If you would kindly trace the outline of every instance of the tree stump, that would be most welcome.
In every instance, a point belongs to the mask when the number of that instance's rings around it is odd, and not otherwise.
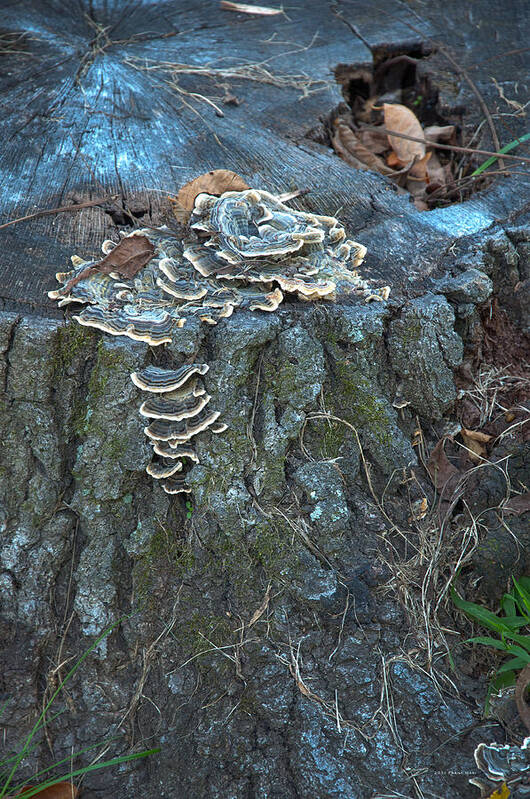
[[[456,371],[483,339],[489,309],[504,306],[520,329],[528,325],[529,176],[505,177],[464,203],[421,213],[388,180],[372,172],[354,170],[316,139],[315,130],[342,99],[334,68],[376,62],[385,55],[415,53],[446,107],[464,107],[469,126],[484,120],[471,81],[493,114],[509,114],[526,61],[522,1],[500,7],[486,0],[463,9],[455,2],[416,3],[308,2],[273,15],[234,13],[212,3],[29,0],[4,6],[0,46],[4,100],[0,282],[1,401],[0,698],[13,697],[1,720],[11,746],[23,739],[31,716],[68,669],[65,658],[79,656],[108,624],[123,621],[85,662],[67,689],[69,711],[49,722],[49,748],[31,752],[27,767],[42,767],[116,734],[115,751],[161,745],[162,753],[121,771],[94,772],[86,778],[85,796],[144,797],[356,797],[430,794],[468,797],[475,745],[504,734],[482,723],[474,698],[485,693],[457,636],[448,638],[458,676],[447,669],[444,628],[455,623],[445,611],[430,617],[456,561],[469,518],[449,516],[424,465],[437,441],[458,431]],[[298,209],[338,217],[351,237],[369,248],[362,276],[392,286],[388,303],[288,301],[272,314],[242,312],[212,328],[190,324],[164,350],[80,328],[46,296],[73,254],[96,258],[103,240],[144,225],[177,227],[168,198],[190,179],[215,168],[233,169],[251,186],[271,192],[304,191],[291,204]],[[200,442],[201,463],[190,470],[192,497],[168,498],[144,471],[149,458],[130,374],[150,363],[179,363],[199,358],[211,364],[205,381],[229,430]],[[521,515],[519,561],[508,535],[499,570],[503,575],[530,565]],[[499,575],[488,554],[474,561],[490,590]],[[432,41],[440,41],[463,60],[459,71]],[[478,140],[483,150],[496,147],[486,123]],[[481,537],[487,554],[498,539]],[[507,101],[490,80],[494,73]]]

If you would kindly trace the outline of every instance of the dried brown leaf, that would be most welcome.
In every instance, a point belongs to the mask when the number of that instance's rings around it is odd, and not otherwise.
[[[378,96],[372,96],[365,101],[362,107],[359,111],[356,116],[358,120],[362,121],[367,123],[372,121],[372,117],[377,105],[379,98]]]
[[[475,440],[482,443],[488,443],[493,440],[494,436],[488,434],[481,431],[462,428],[461,432],[463,437],[470,439]]]
[[[173,206],[173,212],[179,222],[186,222],[194,206],[195,198],[202,193],[206,193],[218,196],[228,191],[243,191],[250,188],[246,182],[238,175],[232,171],[223,169],[208,172],[186,183],[180,190],[176,198],[170,198]]]
[[[412,165],[409,171],[409,175],[417,180],[428,182],[428,163],[430,160],[433,152],[426,152],[424,156],[416,160]]]
[[[361,170],[366,169],[366,165],[353,155],[344,144],[340,134],[337,129],[331,138],[331,142],[334,149],[338,156],[351,166]]]
[[[410,518],[409,516],[409,521],[418,521],[423,519],[427,514],[429,507],[427,497],[422,497],[424,498],[419,499],[412,503],[411,509],[412,513]]]
[[[423,130],[418,119],[410,109],[400,104],[393,104],[383,103],[385,129],[409,136],[422,139],[422,142],[406,140],[389,134],[388,139],[390,145],[404,166],[424,157],[426,150]]]
[[[454,483],[460,474],[459,470],[449,461],[445,453],[444,446],[446,438],[442,438],[435,446],[427,462],[426,467],[435,488],[439,491],[449,488],[451,483]]]
[[[155,251],[155,247],[147,237],[143,235],[135,235],[124,238],[101,261],[94,265],[94,269],[105,274],[109,274],[115,272],[125,279],[131,279],[150,261],[153,256]]]
[[[530,511],[530,492],[529,492],[511,497],[505,504],[503,508],[504,512],[513,515],[520,515],[526,512]]]
[[[391,175],[394,171],[385,165],[384,161],[367,148],[360,140],[356,132],[349,127],[346,123],[336,119],[335,124],[335,133],[332,138],[332,144],[338,155],[352,165],[360,169],[370,169],[378,172],[384,175]]]
[[[446,174],[435,152],[430,151],[430,157],[427,163],[427,172],[429,185],[446,186]]]
[[[70,782],[59,782],[46,788],[33,795],[39,799],[76,799],[79,794],[78,789]],[[26,785],[23,789],[15,794],[6,795],[6,799],[23,799],[31,789],[32,790],[38,786]]]
[[[424,135],[426,140],[428,140],[443,143],[451,143],[454,139],[456,129],[454,125],[440,126],[429,126],[424,129]]]
[[[387,151],[389,148],[388,138],[386,134],[377,131],[364,128],[361,128],[358,133],[358,137],[363,145],[373,153],[377,154],[381,154]]]
[[[476,463],[479,463],[484,460],[486,455],[486,451],[485,447],[475,440],[471,439],[466,439],[466,437],[462,436],[466,447],[468,451],[469,458]]]
[[[263,6],[256,6],[230,1],[232,0],[221,0],[220,7],[224,10],[228,10],[242,13],[262,15],[275,15],[283,13],[283,8],[275,8]]]
[[[425,210],[429,207],[426,202],[426,185],[424,181],[417,179],[407,177],[406,183],[405,185],[407,190],[414,198],[414,203],[418,210]]]
[[[395,152],[392,149],[386,157],[386,162],[389,167],[396,168],[401,168],[403,165]]]
[[[60,293],[65,295],[82,280],[94,272],[101,272],[105,274],[117,273],[125,279],[131,279],[150,261],[154,254],[155,250],[154,246],[145,235],[133,235],[123,239],[98,263],[90,265],[67,283]]]
[[[252,626],[258,621],[267,609],[270,601],[271,587],[270,582],[265,593],[264,598],[259,608],[255,611],[250,620],[247,626],[250,628]]]
[[[487,451],[485,444],[489,442],[493,439],[493,436],[479,431],[470,430],[466,428],[462,428],[461,435],[465,445],[469,451],[469,457],[476,462],[481,462],[485,458]]]

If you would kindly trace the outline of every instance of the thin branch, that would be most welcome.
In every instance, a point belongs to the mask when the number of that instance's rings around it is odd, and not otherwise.
[[[450,53],[439,42],[435,42],[436,47],[462,76],[466,81],[475,95],[479,103],[486,118],[491,134],[494,146],[498,152],[501,147],[496,128],[486,102],[477,87],[464,68],[460,66]],[[503,169],[504,165],[502,158],[499,156],[499,164]]]
[[[28,215],[14,219],[0,225],[0,230],[19,223],[44,216],[53,215],[64,212],[73,212],[87,208],[97,206],[116,198],[120,195],[114,194],[96,200],[49,209],[44,209]]]
[[[530,162],[530,157],[518,156],[514,156],[491,151],[454,145],[447,145],[429,140],[411,136],[379,126],[363,124],[363,129],[367,129],[404,139],[421,143],[439,149],[497,157],[500,163],[501,157],[512,160]]]

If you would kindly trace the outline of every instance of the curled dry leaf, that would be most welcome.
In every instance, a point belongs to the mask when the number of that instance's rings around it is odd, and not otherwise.
[[[437,443],[432,452],[426,465],[427,470],[435,487],[439,491],[448,491],[452,485],[460,475],[459,471],[448,459],[444,451],[445,437]]]
[[[180,190],[176,198],[170,198],[173,208],[173,213],[179,222],[186,222],[194,206],[195,198],[202,193],[219,196],[228,191],[243,191],[250,188],[246,182],[238,175],[232,171],[223,169],[208,172],[186,183]]]
[[[360,169],[371,169],[385,175],[391,175],[394,171],[386,165],[383,160],[376,155],[362,143],[357,134],[346,122],[337,119],[335,122],[335,133],[332,138],[332,143],[335,150],[339,156],[348,163]]]
[[[402,166],[401,162],[396,153],[392,149],[387,156],[386,161],[388,166],[396,169]]]
[[[487,453],[485,445],[493,439],[493,436],[479,431],[470,430],[466,428],[462,428],[461,435],[465,445],[469,451],[469,456],[473,461],[478,462],[483,461]]]
[[[401,162],[402,166],[410,165],[416,160],[421,159],[425,156],[426,148],[424,141],[424,133],[419,121],[413,112],[404,105],[383,103],[385,129],[406,135],[421,139],[422,142],[412,141],[388,134],[389,143]]]
[[[101,261],[94,265],[94,269],[105,274],[109,274],[115,272],[125,279],[131,279],[150,261],[154,254],[155,250],[154,246],[148,238],[144,235],[134,235],[122,239]]]
[[[530,511],[530,492],[529,492],[511,497],[505,504],[503,508],[504,512],[514,515],[519,515]]]
[[[365,101],[362,108],[357,115],[358,120],[368,123],[373,121],[372,118],[376,109],[377,104],[379,100],[379,96],[372,96]]]
[[[131,279],[150,261],[154,254],[155,250],[154,246],[145,235],[133,235],[123,239],[98,263],[92,264],[69,281],[59,293],[67,295],[75,285],[94,272],[101,272],[105,274],[117,273],[121,277],[125,279]]]
[[[271,591],[271,586],[270,582],[265,592],[264,598],[259,608],[255,611],[250,620],[248,624],[249,628],[255,624],[261,617],[265,612],[269,606]]]
[[[387,135],[379,131],[365,128],[361,128],[358,132],[358,137],[362,144],[370,150],[371,152],[379,155],[385,153],[389,148]]]
[[[449,143],[454,140],[456,128],[454,125],[449,125],[445,126],[429,126],[424,129],[425,140],[443,143]]]
[[[220,6],[222,10],[227,10],[250,14],[265,15],[274,15],[283,13],[283,9],[263,6],[257,6],[235,2],[228,0],[221,0]]]
[[[429,507],[427,497],[422,498],[417,500],[412,503],[411,510],[412,512],[409,521],[418,521],[423,519],[427,515]]]
[[[39,791],[32,795],[39,799],[76,799],[79,794],[78,789],[70,782],[58,782]],[[26,785],[22,790],[14,794],[7,795],[5,799],[21,799],[38,786]]]
[[[429,186],[435,186],[437,187],[446,185],[446,174],[441,164],[437,155],[433,151],[429,151],[430,158],[427,163],[427,168],[428,182]]]
[[[412,165],[409,171],[409,176],[421,181],[429,182],[428,167],[428,163],[432,156],[432,152],[426,152],[424,156],[416,160]]]

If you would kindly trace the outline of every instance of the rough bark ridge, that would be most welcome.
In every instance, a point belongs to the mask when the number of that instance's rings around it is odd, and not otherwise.
[[[494,294],[521,327],[527,326],[528,184],[511,178],[466,204],[420,215],[379,176],[354,173],[325,149],[301,137],[340,98],[336,87],[298,103],[297,89],[234,81],[243,104],[208,122],[216,137],[163,86],[155,96],[150,85],[119,84],[125,48],[184,63],[200,52],[200,63],[221,58],[236,47],[255,62],[271,55],[269,37],[307,45],[318,27],[321,43],[277,62],[278,68],[320,79],[332,63],[370,60],[370,51],[328,7],[318,3],[283,20],[214,16],[200,4],[148,3],[119,11],[109,3],[80,5],[73,38],[61,40],[63,5],[47,3],[47,23],[30,2],[8,7],[11,28],[28,28],[37,14],[36,52],[61,63],[68,81],[45,112],[34,97],[36,65],[16,60],[11,80],[13,119],[29,108],[21,126],[23,161],[12,158],[6,191],[9,217],[29,212],[31,205],[57,205],[74,190],[84,201],[98,183],[127,202],[154,197],[147,188],[178,183],[215,165],[237,170],[249,184],[276,191],[310,184],[311,192],[298,207],[337,215],[369,250],[366,274],[383,277],[394,288],[390,303],[287,304],[272,315],[241,313],[211,329],[189,324],[165,351],[96,334],[54,314],[42,299],[71,252],[96,252],[101,240],[129,220],[114,207],[4,229],[2,293],[6,308],[0,316],[1,396],[0,697],[14,697],[1,719],[10,746],[21,740],[35,711],[65,668],[65,658],[80,654],[107,623],[132,613],[85,663],[68,689],[67,712],[49,723],[46,745],[31,754],[28,770],[117,734],[113,747],[162,745],[162,754],[125,769],[91,774],[85,795],[294,799],[304,797],[363,799],[384,795],[468,797],[473,748],[481,740],[504,737],[501,728],[480,722],[485,684],[470,673],[458,643],[453,644],[459,698],[444,675],[444,647],[436,640],[430,653],[421,629],[412,626],[399,600],[388,561],[410,556],[395,526],[420,534],[414,504],[425,495],[431,509],[436,499],[412,445],[419,420],[428,446],[454,428],[455,374],[465,349],[483,336],[481,310]],[[210,363],[205,389],[215,394],[229,430],[200,444],[200,465],[191,470],[192,500],[170,500],[143,470],[150,457],[138,415],[139,395],[128,375],[148,363],[177,363],[193,357]],[[376,26],[374,4],[351,3],[337,8],[369,45],[402,43],[412,35],[401,4],[390,18],[383,3]],[[500,540],[491,523],[474,564],[491,591],[498,576],[491,554],[501,541],[508,571],[528,569],[528,534],[521,522],[518,550],[509,534]],[[505,44],[521,26],[518,4],[498,18],[484,1],[484,24],[511,26]],[[51,174],[40,166],[44,152],[49,165],[67,164],[60,192],[45,190]],[[473,493],[477,513],[490,508],[499,491],[494,474],[483,493]],[[436,7],[427,31],[435,34],[446,18]],[[459,32],[470,43],[479,35],[459,17]],[[182,32],[152,45],[146,38],[177,29]],[[56,115],[74,138],[57,139]],[[160,223],[159,210],[148,207],[142,221]],[[438,684],[428,674],[428,655],[437,663]],[[121,108],[134,110],[121,122],[116,104],[122,90]],[[447,545],[466,528],[453,523]],[[460,83],[451,96],[470,102]],[[29,148],[29,136],[42,144],[42,153]],[[520,444],[505,439],[504,445],[512,455]],[[57,90],[46,72],[48,91]]]

